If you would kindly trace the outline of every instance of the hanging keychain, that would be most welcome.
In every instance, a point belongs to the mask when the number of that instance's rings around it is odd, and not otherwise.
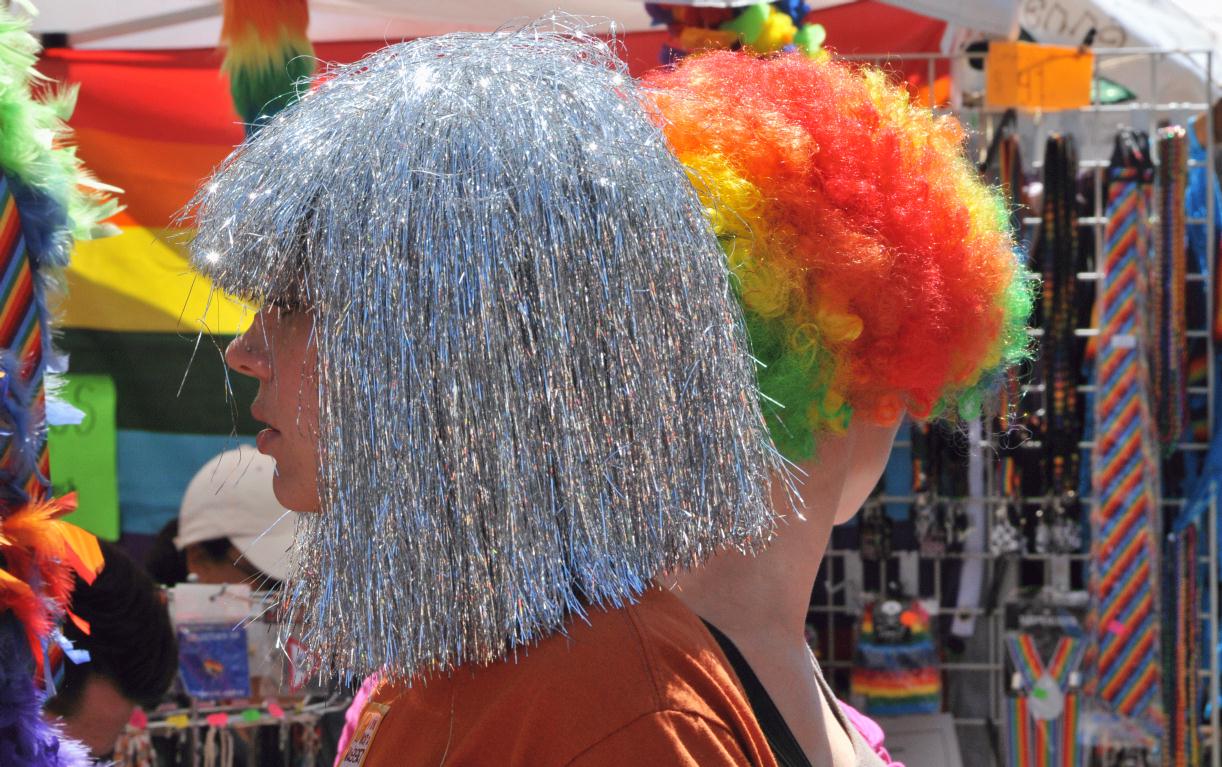
[[[146,729],[138,729],[129,726],[116,745],[116,767],[153,767],[154,759],[150,732]]]
[[[942,558],[947,552],[947,541],[943,522],[945,518],[945,510],[943,505],[926,502],[923,506],[915,508],[916,517],[914,522],[916,535],[918,539],[920,556],[927,558]]]
[[[186,726],[176,728],[174,739],[174,765],[188,765],[192,763],[192,732],[190,728]]]
[[[1012,521],[1010,511],[1010,503],[1002,502],[995,507],[992,527],[989,538],[990,550],[993,555],[1000,557],[1023,553],[1025,546],[1022,534]]]
[[[199,726],[193,724],[191,728],[192,753],[191,760],[192,767],[203,767],[204,747],[205,738]]]
[[[210,725],[203,740],[203,767],[219,767],[219,751],[217,743],[218,736],[216,727]]]
[[[937,437],[931,424],[914,424],[911,429],[914,501],[910,511],[920,556],[927,558],[941,558],[946,554],[947,544],[943,522],[943,506],[937,495],[938,464],[937,459]]]
[[[1012,510],[1021,509],[1021,483],[1016,461],[1011,455],[1000,458],[998,470],[1002,500],[994,510],[989,533],[989,546],[992,554],[999,557],[1023,553],[1025,547],[1023,537],[1012,518]]]
[[[1050,553],[1051,535],[1051,528],[1047,521],[1048,514],[1043,506],[1037,508],[1034,515],[1035,521],[1033,536],[1033,551],[1037,554],[1042,555]]]
[[[303,722],[303,741],[302,745],[303,755],[301,767],[318,767],[318,760],[321,750],[321,740],[317,716]]]
[[[860,537],[860,553],[863,560],[874,562],[883,561],[889,558],[891,554],[891,522],[880,504],[870,502],[863,510],[859,533]]]
[[[1084,543],[1081,525],[1075,514],[1071,513],[1071,509],[1076,510],[1077,506],[1072,499],[1065,501],[1058,499],[1054,501],[1054,520],[1051,532],[1052,552],[1060,554],[1074,554],[1080,551]]]
[[[278,743],[278,748],[281,759],[282,767],[290,767],[292,763],[292,754],[291,723],[286,719],[282,719],[279,724]]]
[[[932,517],[917,535],[921,555],[928,558],[942,558],[952,549],[961,547],[967,531],[966,511],[960,499],[967,495],[968,464],[964,457],[969,450],[964,433],[926,424],[913,431],[914,459],[914,481],[918,482],[917,487],[928,497]]]
[[[221,767],[235,767],[235,732],[229,728],[224,728],[221,733]]]
[[[962,502],[950,502],[946,506],[943,520],[946,540],[948,547],[957,550],[961,550],[973,529],[970,518],[967,512],[966,505]]]

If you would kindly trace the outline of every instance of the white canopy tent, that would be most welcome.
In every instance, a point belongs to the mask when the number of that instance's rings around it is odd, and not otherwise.
[[[650,23],[643,4],[617,0],[495,0],[447,0],[443,2],[424,2],[413,0],[312,0],[309,36],[315,42],[355,40],[394,40],[459,31],[492,30],[515,18],[530,19],[557,8],[573,14],[614,20],[621,31],[646,30]],[[221,26],[221,3],[213,1],[189,0],[125,0],[121,3],[98,3],[91,0],[43,0],[31,25],[37,33],[65,33],[72,48],[159,49],[205,48],[216,46]]]
[[[1020,3],[1016,0],[887,0],[890,4],[949,22],[953,30],[972,30],[991,37],[1016,37],[1020,25],[1040,42],[1079,44],[1094,27],[1096,46],[1213,50],[1213,82],[1222,86],[1222,3],[1217,0],[1055,0]],[[642,0],[359,0],[311,0],[310,38],[316,42],[347,40],[393,40],[460,30],[491,30],[515,19],[529,19],[554,11],[611,20],[620,32],[644,31],[652,28]],[[94,0],[33,0],[40,10],[32,25],[36,33],[65,33],[72,48],[158,49],[205,48],[215,46],[220,31],[220,3],[215,0],[128,0],[103,4]],[[1146,56],[1139,61],[1110,58],[1101,61],[1100,73],[1144,97],[1157,93],[1160,101],[1203,102],[1206,64],[1203,56],[1174,55],[1154,74]],[[751,0],[685,0],[702,6],[744,5]],[[815,9],[846,4],[847,0],[811,0]],[[19,6],[32,0],[14,0]]]
[[[310,0],[311,17],[310,38],[316,41],[399,39],[462,30],[492,30],[513,19],[529,19],[554,11],[613,20],[620,31],[641,31],[651,28],[642,0],[417,0]],[[66,33],[73,48],[159,49],[204,48],[215,45],[220,31],[220,3],[212,0],[126,0],[116,3],[101,3],[94,0],[31,0],[40,10],[32,26],[36,33]],[[1018,0],[979,0],[970,4],[953,0],[895,0],[894,5],[963,26],[1005,36],[1014,32]],[[686,0],[700,6],[748,5],[752,0]],[[810,4],[817,8],[844,4],[849,0],[816,0]]]

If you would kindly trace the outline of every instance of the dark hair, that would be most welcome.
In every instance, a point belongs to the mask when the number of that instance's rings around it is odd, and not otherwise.
[[[147,572],[159,583],[165,586],[173,586],[187,581],[189,573],[186,552],[178,550],[174,542],[178,534],[179,520],[175,518],[166,523],[158,533],[145,556],[144,565]],[[229,552],[232,542],[228,537],[220,537],[192,544],[200,547],[205,555],[211,560],[218,561],[229,559]]]
[[[203,549],[208,558],[214,561],[218,561],[231,560],[230,549],[233,545],[231,541],[228,537],[221,537],[199,542],[196,545]]]
[[[92,585],[77,578],[71,602],[71,610],[90,625],[88,636],[68,619],[62,631],[75,647],[90,652],[89,662],[78,665],[67,659],[63,661],[63,679],[54,698],[47,702],[47,709],[62,715],[75,713],[89,675],[98,675],[112,682],[124,697],[146,708],[155,707],[170,686],[177,671],[177,644],[164,595],[149,576],[124,552],[112,543],[99,541],[105,564]]]
[[[145,569],[157,582],[165,586],[171,586],[187,581],[188,572],[185,554],[176,548],[174,541],[178,533],[178,519],[174,518],[161,528],[144,557]]]

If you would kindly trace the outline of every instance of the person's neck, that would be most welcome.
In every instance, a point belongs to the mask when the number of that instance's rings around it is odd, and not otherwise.
[[[855,761],[853,741],[818,683],[815,662],[806,640],[805,631],[810,596],[849,475],[850,436],[821,440],[818,464],[804,466],[794,480],[793,507],[784,483],[774,481],[773,506],[783,514],[773,539],[755,556],[727,550],[700,567],[680,574],[673,580],[673,592],[697,615],[724,633],[742,654],[812,764],[852,765]]]
[[[774,505],[782,515],[774,537],[759,554],[745,554],[732,550],[722,552],[697,569],[682,572],[673,579],[672,591],[695,613],[718,628],[737,644],[771,645],[800,643],[805,647],[805,629],[811,593],[831,532],[848,470],[850,448],[849,437],[825,439],[820,445],[819,462],[806,464],[793,474],[793,492],[778,479],[773,490]]]

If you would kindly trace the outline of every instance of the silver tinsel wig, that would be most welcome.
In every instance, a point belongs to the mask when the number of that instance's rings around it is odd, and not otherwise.
[[[194,200],[193,265],[220,289],[250,301],[304,301],[313,310],[319,360],[321,514],[301,515],[285,607],[301,621],[295,633],[331,671],[357,675],[381,669],[396,677],[492,660],[561,628],[567,616],[595,604],[621,604],[665,569],[691,565],[724,545],[752,546],[768,537],[773,519],[766,488],[777,460],[758,407],[751,360],[722,253],[684,171],[657,130],[623,64],[595,37],[544,22],[509,32],[450,35],[395,45],[322,75],[311,91],[236,150]]]

